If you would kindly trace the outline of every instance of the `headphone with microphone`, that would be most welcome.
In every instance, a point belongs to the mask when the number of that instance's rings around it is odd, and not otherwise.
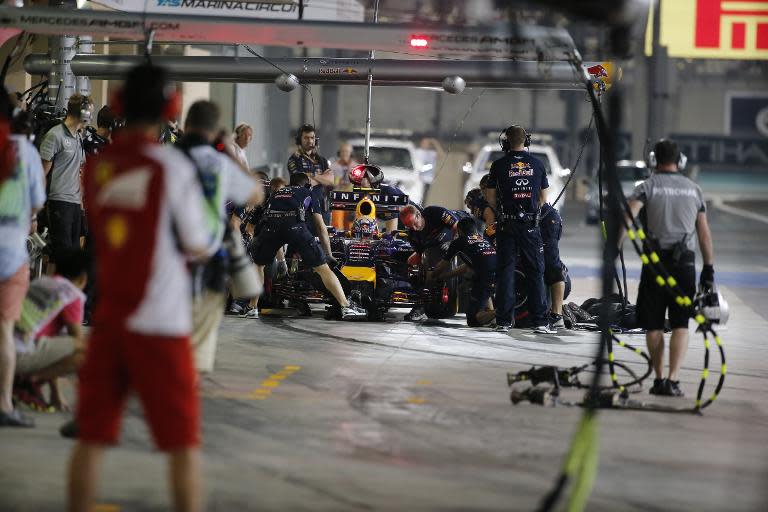
[[[74,108],[70,109],[70,107],[68,104],[67,110],[67,114],[72,116],[84,123],[89,123],[91,120],[91,114],[90,107],[92,106],[92,102],[88,96],[82,96],[80,100]]]
[[[319,147],[319,137],[313,125],[309,124],[303,124],[298,130],[296,136],[294,140],[297,146],[301,146],[301,140],[303,133],[310,132],[315,132],[315,148]]]
[[[686,166],[688,160],[687,156],[678,149],[676,143],[675,146],[677,153],[676,163],[679,170],[684,170]],[[655,151],[650,151],[648,155],[648,163],[650,168],[656,168],[658,164]],[[671,140],[667,139],[660,139],[655,146],[656,147],[663,142],[671,142],[674,144]]]
[[[507,136],[508,131],[514,128],[520,128],[524,132],[525,136],[523,146],[527,148],[531,145],[531,136],[522,126],[518,125],[511,125],[500,132],[498,139],[500,147],[503,152],[507,153],[512,151],[510,143]]]

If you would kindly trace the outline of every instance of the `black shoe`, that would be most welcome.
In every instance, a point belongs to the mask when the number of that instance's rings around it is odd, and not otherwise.
[[[666,384],[665,389],[663,394],[667,396],[679,397],[683,397],[684,395],[683,391],[679,388],[679,381],[673,381],[666,378]]]
[[[327,307],[324,316],[324,320],[342,320],[342,309],[340,305],[333,305]]]
[[[649,393],[655,395],[665,395],[667,386],[667,379],[661,378],[655,378],[653,386],[650,388]]]
[[[555,314],[557,313],[549,312],[549,322],[551,327],[555,329],[561,328],[562,329],[566,328],[566,326],[563,315]]]
[[[311,317],[312,313],[311,309],[308,303],[304,302],[294,302],[293,306],[298,314],[303,317]]]
[[[79,428],[77,423],[75,419],[72,419],[61,426],[59,430],[60,435],[65,438],[72,439],[77,439],[79,434]]]
[[[0,427],[13,427],[30,428],[35,426],[34,420],[23,415],[18,409],[15,409],[8,413],[0,411]]]

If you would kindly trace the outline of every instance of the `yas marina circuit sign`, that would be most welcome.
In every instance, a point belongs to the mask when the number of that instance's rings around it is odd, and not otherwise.
[[[297,1],[289,0],[256,1],[252,0],[91,0],[91,3],[125,12],[143,12],[155,14],[180,14],[239,17],[270,19],[297,20],[299,15],[299,6]],[[364,8],[357,0],[305,0],[304,4],[303,19],[307,20],[364,21]]]
[[[768,59],[768,0],[661,0],[661,23],[660,44],[667,47],[669,57],[690,58],[746,59],[757,60]]]

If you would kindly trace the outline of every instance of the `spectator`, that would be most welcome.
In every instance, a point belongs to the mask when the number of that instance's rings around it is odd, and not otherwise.
[[[349,173],[350,169],[359,164],[353,157],[353,150],[351,144],[344,142],[339,147],[337,154],[337,159],[332,163],[330,167],[333,173],[336,186],[341,189],[350,189]]]
[[[61,251],[57,265],[57,275],[52,277],[44,276],[32,282],[22,307],[21,319],[15,325],[15,334],[17,354],[16,376],[21,377],[14,390],[20,401],[44,408],[52,407],[57,410],[67,410],[67,405],[59,390],[57,378],[74,373],[81,364],[85,348],[82,331],[85,297],[82,291],[87,281],[87,263],[85,253],[81,250]],[[39,385],[45,381],[50,385],[49,404],[43,399]],[[67,336],[59,336],[65,330]]]
[[[105,446],[117,442],[122,413],[129,393],[136,391],[157,448],[168,453],[169,481],[176,510],[201,510],[199,436],[200,417],[197,381],[189,339],[191,328],[191,284],[185,260],[205,257],[213,236],[205,230],[204,198],[193,166],[177,149],[156,143],[164,118],[176,118],[178,99],[168,87],[165,70],[144,64],[129,71],[121,98],[127,125],[113,145],[87,164],[84,187],[90,226],[95,246],[98,300],[94,313],[85,361],[81,369],[76,417],[80,432],[69,463],[68,509],[74,512],[91,510],[96,490],[97,471]]]
[[[219,108],[212,102],[202,100],[191,104],[187,114],[184,129],[185,134],[177,146],[195,163],[206,201],[207,230],[215,234],[212,257],[208,262],[194,267],[195,283],[200,283],[202,289],[194,290],[192,342],[197,370],[204,372],[212,372],[214,363],[218,329],[222,319],[227,296],[226,273],[228,258],[226,251],[221,248],[227,225],[225,214],[225,201],[231,201],[234,207],[243,206],[247,203],[260,204],[264,197],[263,187],[241,169],[239,164],[226,155],[217,151],[212,145],[218,133],[220,114]]]
[[[29,284],[29,270],[26,237],[36,229],[35,213],[42,207],[45,200],[44,175],[39,156],[33,145],[24,136],[10,135],[11,106],[4,88],[0,87],[0,426],[30,427],[35,424],[12,406],[12,387],[16,362],[16,354],[13,337],[13,325],[20,317],[22,303]]]
[[[245,123],[241,123],[235,128],[234,139],[234,150],[236,158],[245,169],[250,169],[246,152],[246,149],[251,142],[253,137],[253,130],[251,126]]]
[[[44,135],[40,148],[43,167],[49,182],[47,208],[49,231],[54,264],[57,250],[79,248],[82,229],[82,201],[80,171],[85,161],[85,154],[81,132],[90,120],[92,105],[89,97],[75,94],[70,97],[67,106],[67,114],[64,121],[54,126]]]

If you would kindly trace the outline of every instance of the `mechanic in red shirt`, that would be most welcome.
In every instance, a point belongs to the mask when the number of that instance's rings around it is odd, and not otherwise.
[[[126,127],[115,139],[114,143],[87,165],[84,184],[89,226],[94,240],[97,296],[85,361],[80,373],[77,415],[80,436],[70,459],[68,511],[90,511],[96,490],[97,471],[105,447],[118,441],[122,413],[130,391],[139,396],[155,445],[169,456],[169,479],[176,511],[201,511],[199,436],[200,414],[196,377],[189,337],[191,329],[191,285],[185,261],[206,257],[213,236],[204,229],[203,194],[193,166],[178,149],[156,143],[164,120],[178,117],[178,97],[168,83],[165,70],[145,64],[129,71],[119,101],[126,119]]]

